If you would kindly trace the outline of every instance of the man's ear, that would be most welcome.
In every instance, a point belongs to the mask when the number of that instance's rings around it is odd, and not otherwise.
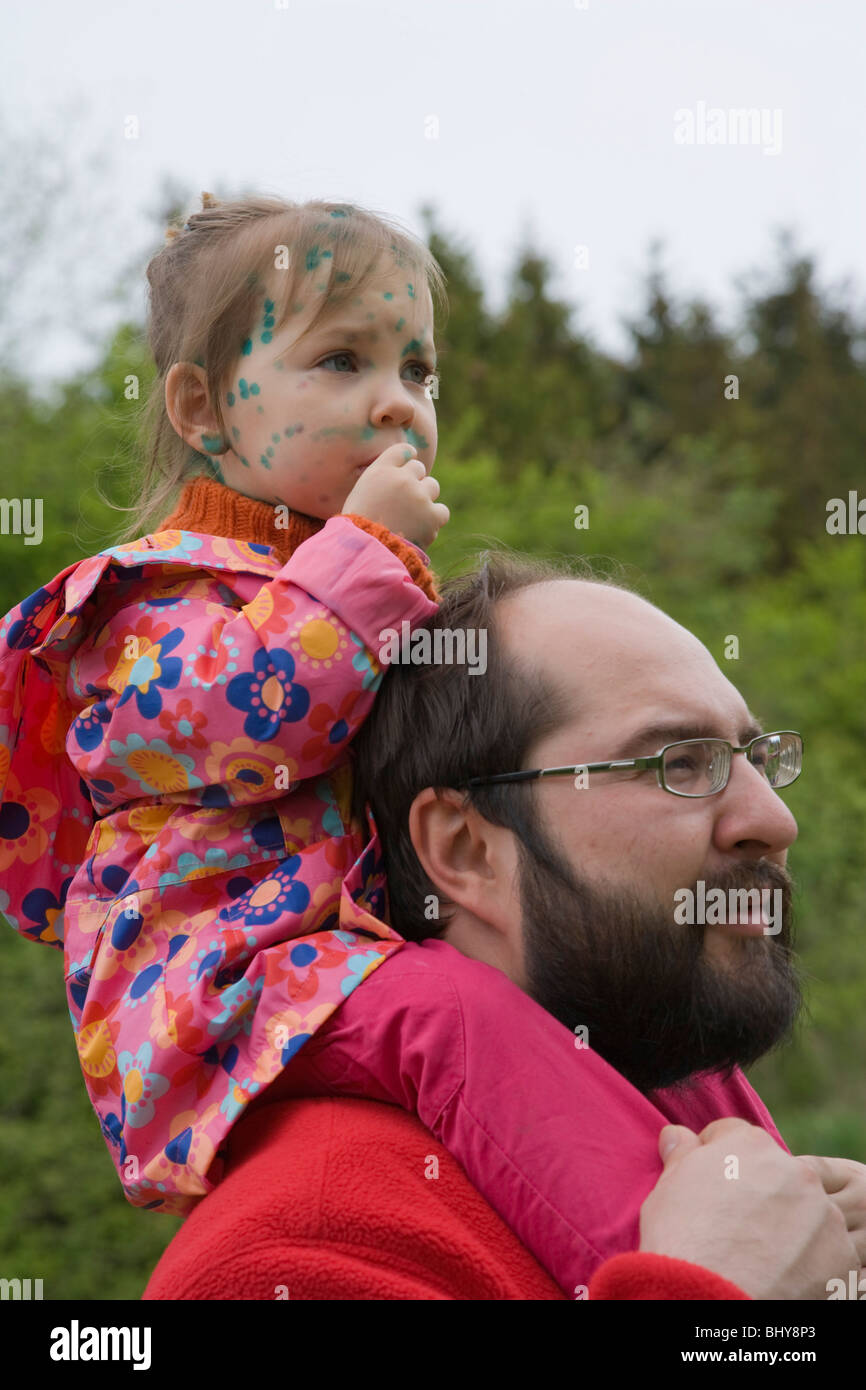
[[[485,820],[460,791],[452,789],[437,790],[429,786],[415,796],[409,812],[409,833],[418,859],[430,880],[446,898],[498,930],[506,929],[501,900],[512,895],[517,862],[515,841],[511,831]]]

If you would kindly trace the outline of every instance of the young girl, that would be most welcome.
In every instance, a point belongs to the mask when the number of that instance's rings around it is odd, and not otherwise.
[[[178,507],[150,533],[69,567],[7,614],[0,628],[0,907],[18,932],[64,950],[68,1004],[86,1085],[128,1199],[135,1205],[183,1215],[221,1180],[226,1135],[278,1077],[288,1094],[321,1090],[374,1096],[413,1109],[463,1164],[471,1180],[570,1295],[608,1255],[637,1247],[639,1207],[662,1171],[656,1137],[668,1119],[699,1127],[726,1114],[752,1119],[782,1141],[745,1078],[699,1083],[689,1099],[655,1107],[501,973],[439,942],[406,943],[386,921],[384,883],[375,827],[352,820],[348,748],[382,681],[380,632],[426,621],[436,610],[436,592],[423,549],[449,517],[430,474],[436,451],[432,294],[442,292],[441,270],[420,242],[357,206],[258,199],[220,205],[204,194],[202,210],[151,260],[149,336],[159,374],[147,409],[154,442],[131,535],[184,484]],[[532,1058],[532,1082],[520,1094],[465,1063],[495,1031],[496,1074],[508,1079]],[[348,1030],[339,1031],[340,1007],[359,985]]]

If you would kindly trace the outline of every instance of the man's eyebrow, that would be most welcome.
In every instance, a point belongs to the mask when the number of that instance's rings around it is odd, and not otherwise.
[[[353,333],[360,338],[369,339],[374,331],[374,326],[354,323],[327,322],[319,324],[309,337],[315,340],[326,335],[346,335]],[[431,339],[427,336],[421,345],[422,349],[428,352],[432,357],[435,365],[437,358],[436,350]]]
[[[663,721],[644,726],[623,740],[616,754],[612,755],[611,760],[659,751],[666,744],[688,739],[715,738],[726,738],[725,734],[716,726],[698,722]],[[743,746],[765,731],[756,720],[751,720],[738,729],[738,746]]]

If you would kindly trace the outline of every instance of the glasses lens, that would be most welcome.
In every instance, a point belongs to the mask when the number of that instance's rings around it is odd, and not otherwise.
[[[753,745],[750,754],[750,761],[764,773],[772,787],[779,788],[790,784],[799,776],[802,766],[802,741],[796,733],[781,733],[768,736]]]
[[[717,740],[683,741],[670,746],[665,753],[663,769],[665,787],[670,791],[687,796],[706,796],[718,791],[725,785],[730,765],[731,752],[727,744]]]

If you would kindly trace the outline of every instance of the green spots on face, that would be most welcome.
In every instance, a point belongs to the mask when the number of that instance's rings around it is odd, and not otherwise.
[[[401,331],[405,323],[405,320],[402,316],[397,323],[395,327],[395,331]]]
[[[383,297],[385,300],[389,300],[393,299],[393,293],[389,291],[390,292],[384,292]]]
[[[257,413],[264,413],[263,407],[260,404],[257,408]]]
[[[336,208],[329,213],[332,218],[343,217],[347,217],[348,213],[347,209],[343,208]]]
[[[248,336],[241,345],[241,355],[250,355],[252,351],[252,339]]]
[[[375,436],[376,430],[371,426],[367,426],[362,432],[360,436],[360,441],[364,442],[369,439]]]
[[[265,469],[271,470],[271,464],[267,456],[263,454],[260,457],[260,462]]]
[[[274,302],[266,298],[264,306],[264,316],[263,325],[264,331],[262,332],[260,341],[263,343],[269,343],[272,339],[272,330],[275,322],[274,313]]]
[[[325,259],[333,256],[332,250],[322,250],[317,244],[308,249],[305,262],[305,267],[307,272],[311,272],[319,267],[320,262]]]
[[[411,429],[406,429],[407,442],[419,450],[425,449],[430,447],[430,442],[422,435]]]
[[[291,307],[291,312],[294,314],[301,313],[305,307],[303,302],[299,301],[294,303]]]
[[[218,482],[225,484],[225,479],[219,464],[215,459],[208,457],[206,460],[206,471]]]
[[[232,434],[235,441],[239,440],[240,436],[240,430],[236,427],[232,427]]]
[[[245,466],[249,468],[250,466],[249,462],[245,457],[241,457],[241,463]]]
[[[203,360],[199,358],[194,359],[195,364],[199,366],[200,368],[204,369],[204,365],[205,365]]]
[[[336,283],[343,283],[351,279],[351,275],[347,272],[341,271],[336,273],[334,278]]]
[[[276,443],[280,442],[280,437],[279,433],[272,433],[272,442]]]
[[[252,395],[258,395],[260,391],[260,386],[256,383],[247,384],[246,379],[241,378],[238,384],[238,388],[242,399],[246,400]]]
[[[272,446],[269,446],[266,451],[267,458],[272,458],[274,454],[274,450]]]
[[[423,352],[422,344],[418,340],[413,338],[402,350],[401,357],[410,352]]]
[[[290,438],[295,434],[303,431],[304,427],[303,422],[296,425],[287,427],[286,427],[284,431],[285,436]],[[275,436],[275,438],[279,438],[279,436]]]
[[[229,407],[234,406],[236,398],[233,392],[227,392],[227,403]]]
[[[413,284],[407,282],[407,290],[410,298],[414,299],[415,295],[414,288]]]
[[[209,454],[225,452],[225,441],[221,435],[208,435],[202,434],[202,446]]]

